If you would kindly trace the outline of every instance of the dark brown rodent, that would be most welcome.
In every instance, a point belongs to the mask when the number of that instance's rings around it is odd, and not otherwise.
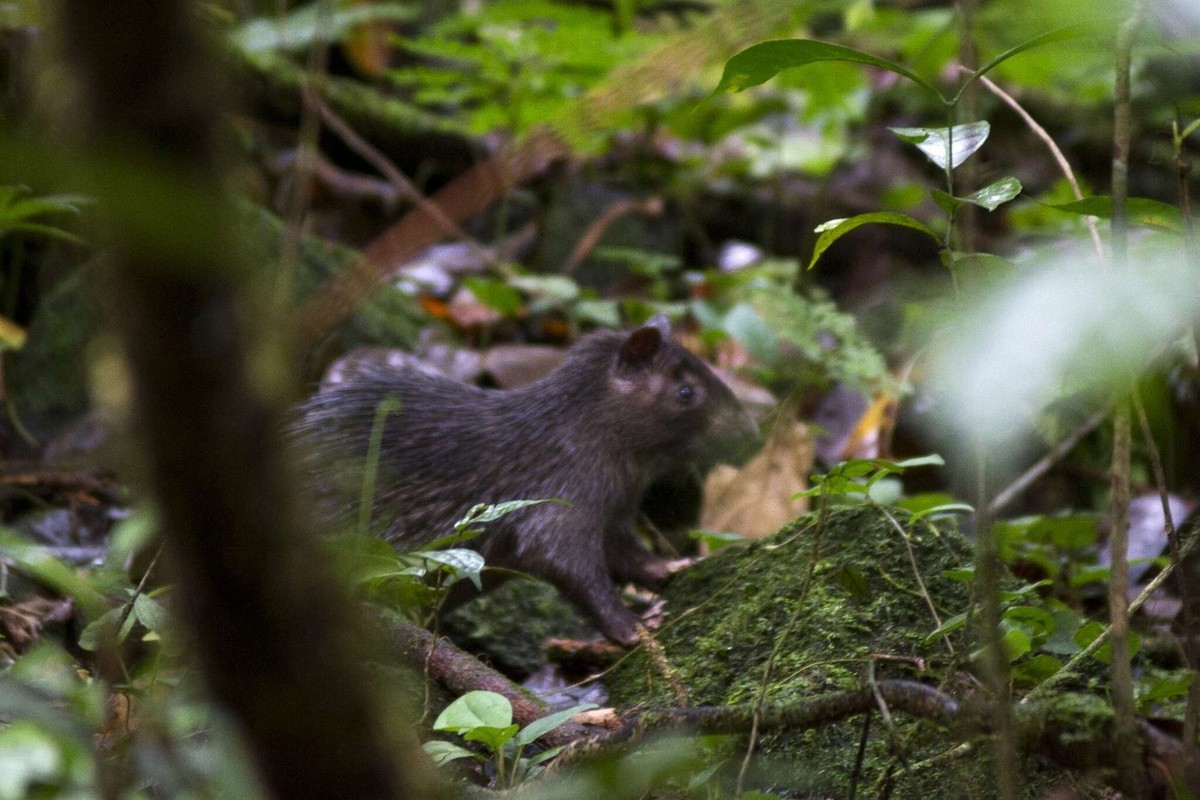
[[[669,339],[669,323],[662,316],[627,334],[607,332],[587,336],[569,351],[564,363],[543,380],[512,391],[485,390],[412,370],[361,367],[349,380],[319,393],[303,404],[296,428],[318,473],[314,487],[326,494],[331,521],[344,523],[354,518],[375,411],[388,396],[398,400],[398,410],[386,416],[377,471],[371,530],[408,549],[447,534],[474,504],[557,497],[568,504],[546,503],[521,509],[487,525],[484,533],[467,544],[482,553],[488,565],[522,571],[545,579],[587,614],[610,639],[627,644],[635,641],[639,618],[622,603],[618,586],[630,581],[652,589],[668,578],[666,563],[641,545],[636,530],[639,503],[650,482],[668,471],[692,464],[704,466],[738,457],[757,436],[753,422],[725,384],[700,360]]]

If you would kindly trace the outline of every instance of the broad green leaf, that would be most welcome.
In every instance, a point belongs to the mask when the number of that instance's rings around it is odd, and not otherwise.
[[[1030,638],[1026,632],[1018,628],[1012,628],[1005,633],[1002,640],[1006,655],[1010,662],[1014,661],[1032,650],[1032,644]]]
[[[910,216],[895,212],[870,212],[846,219],[831,220],[816,229],[820,234],[814,248],[813,255],[807,268],[811,270],[823,253],[842,236],[864,225],[876,223],[899,225],[921,231],[940,244],[940,237],[931,229],[923,223]]]
[[[513,316],[522,308],[523,302],[520,292],[502,281],[475,277],[471,277],[464,280],[464,284],[481,303],[505,316]]]
[[[741,51],[726,62],[722,77],[714,92],[727,91],[740,91],[763,83],[783,70],[823,61],[837,61],[867,64],[890,71],[910,79],[944,101],[944,97],[934,85],[897,63],[846,46],[805,39],[790,39],[763,42]]]
[[[481,725],[462,731],[461,734],[465,740],[483,743],[493,751],[497,751],[513,738],[520,726],[513,723],[506,726],[499,726]]]
[[[150,631],[161,632],[167,621],[167,613],[157,601],[145,594],[138,594],[133,603],[133,612],[130,616],[135,616],[140,623]]]
[[[460,732],[483,726],[502,728],[512,724],[512,708],[507,698],[495,692],[477,690],[464,694],[444,709],[432,726],[434,730]]]
[[[905,141],[916,146],[932,161],[943,170],[957,167],[984,144],[990,132],[990,124],[986,120],[956,125],[951,128],[888,128]]]
[[[1155,200],[1144,198],[1128,198],[1126,205],[1126,211],[1130,223],[1178,234],[1184,231],[1183,217],[1179,209],[1174,206]],[[1112,198],[1108,196],[1098,195],[1067,203],[1057,204],[1048,204],[1050,208],[1076,214],[1111,219],[1113,213]]]
[[[1104,632],[1105,626],[1098,622],[1092,621],[1081,626],[1074,636],[1075,642],[1082,648],[1086,648]],[[1103,643],[1094,655],[1097,660],[1105,664],[1111,664],[1112,657],[1111,638]],[[1131,630],[1129,643],[1131,656],[1136,655],[1140,646],[1140,638]]]
[[[541,736],[565,723],[572,717],[579,713],[598,707],[593,703],[584,703],[546,716],[532,722],[519,731],[514,738],[514,743],[522,747],[532,743]]]
[[[1053,656],[1043,653],[1013,665],[1012,670],[1013,679],[1020,683],[1026,685],[1037,685],[1046,680],[1062,669],[1062,662]]]
[[[1063,517],[1045,517],[1032,524],[1028,531],[1029,538],[1034,541],[1049,543],[1056,547],[1067,550],[1076,550],[1089,546],[1097,541],[1099,534],[1098,518],[1093,515],[1077,514]]]
[[[422,748],[433,761],[439,767],[452,761],[464,758],[471,758],[482,760],[481,756],[472,751],[455,744],[439,740],[431,740],[423,744]]]

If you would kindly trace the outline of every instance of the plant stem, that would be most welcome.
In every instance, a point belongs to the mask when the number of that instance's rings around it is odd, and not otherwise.
[[[1111,567],[1109,589],[1109,601],[1112,632],[1112,653],[1111,670],[1117,779],[1117,786],[1132,797],[1139,797],[1141,751],[1137,734],[1129,637],[1128,564],[1127,559],[1130,488],[1131,416],[1130,397],[1136,388],[1131,378],[1123,387],[1124,396],[1116,405],[1111,476],[1111,507],[1112,529],[1110,536]],[[1129,154],[1132,134],[1132,117],[1130,83],[1132,46],[1145,2],[1138,0],[1130,17],[1118,28],[1116,39],[1116,60],[1114,102],[1114,140],[1112,170],[1112,269],[1128,270],[1128,228],[1127,209]]]

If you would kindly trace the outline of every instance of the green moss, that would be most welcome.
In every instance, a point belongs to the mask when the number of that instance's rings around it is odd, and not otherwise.
[[[680,575],[665,592],[671,617],[656,636],[695,705],[753,704],[764,692],[767,703],[797,702],[827,692],[862,687],[872,658],[876,659],[876,678],[912,678],[935,684],[954,675],[969,649],[961,634],[925,643],[940,621],[967,609],[969,586],[946,578],[944,572],[971,563],[971,544],[954,530],[920,523],[909,529],[907,515],[902,511],[857,507],[832,509],[823,523],[815,513],[801,517],[769,539],[724,550]],[[955,747],[932,726],[897,714],[893,741],[876,713],[859,784],[863,796],[874,796],[890,773],[895,797],[964,798],[994,796],[985,746],[965,757],[941,759],[936,768],[918,767],[925,760]],[[756,788],[786,791],[793,796],[848,796],[862,729],[861,717],[809,731],[764,735],[753,779]],[[668,683],[640,652],[633,654],[607,681],[614,705],[676,705]],[[763,670],[777,647],[769,678]],[[732,752],[744,747],[744,741],[731,741]]]

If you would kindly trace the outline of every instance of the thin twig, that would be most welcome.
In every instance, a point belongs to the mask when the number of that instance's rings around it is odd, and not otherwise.
[[[908,559],[912,568],[914,577],[921,596],[924,600],[933,618],[937,628],[941,628],[943,623],[923,581],[914,553],[910,535],[898,522],[886,507],[879,506],[879,510],[899,533],[905,545]],[[944,633],[942,637],[951,656],[955,654],[955,650],[948,636]]]
[[[1007,487],[996,495],[989,504],[989,513],[993,515],[1011,502],[1037,480],[1043,476],[1051,467],[1076,447],[1080,441],[1099,427],[1110,414],[1110,408],[1094,414],[1074,431],[1060,441],[1048,452]]]
[[[1083,194],[1069,163],[1056,143],[1044,128],[1021,106],[1019,102],[986,76],[981,76],[978,80],[1002,101],[1016,112],[1035,136],[1044,142],[1069,184],[1076,199],[1083,200]],[[1104,248],[1093,216],[1084,216],[1084,222],[1088,229],[1098,256],[1104,254]],[[960,71],[971,73],[972,71],[960,66]]]

